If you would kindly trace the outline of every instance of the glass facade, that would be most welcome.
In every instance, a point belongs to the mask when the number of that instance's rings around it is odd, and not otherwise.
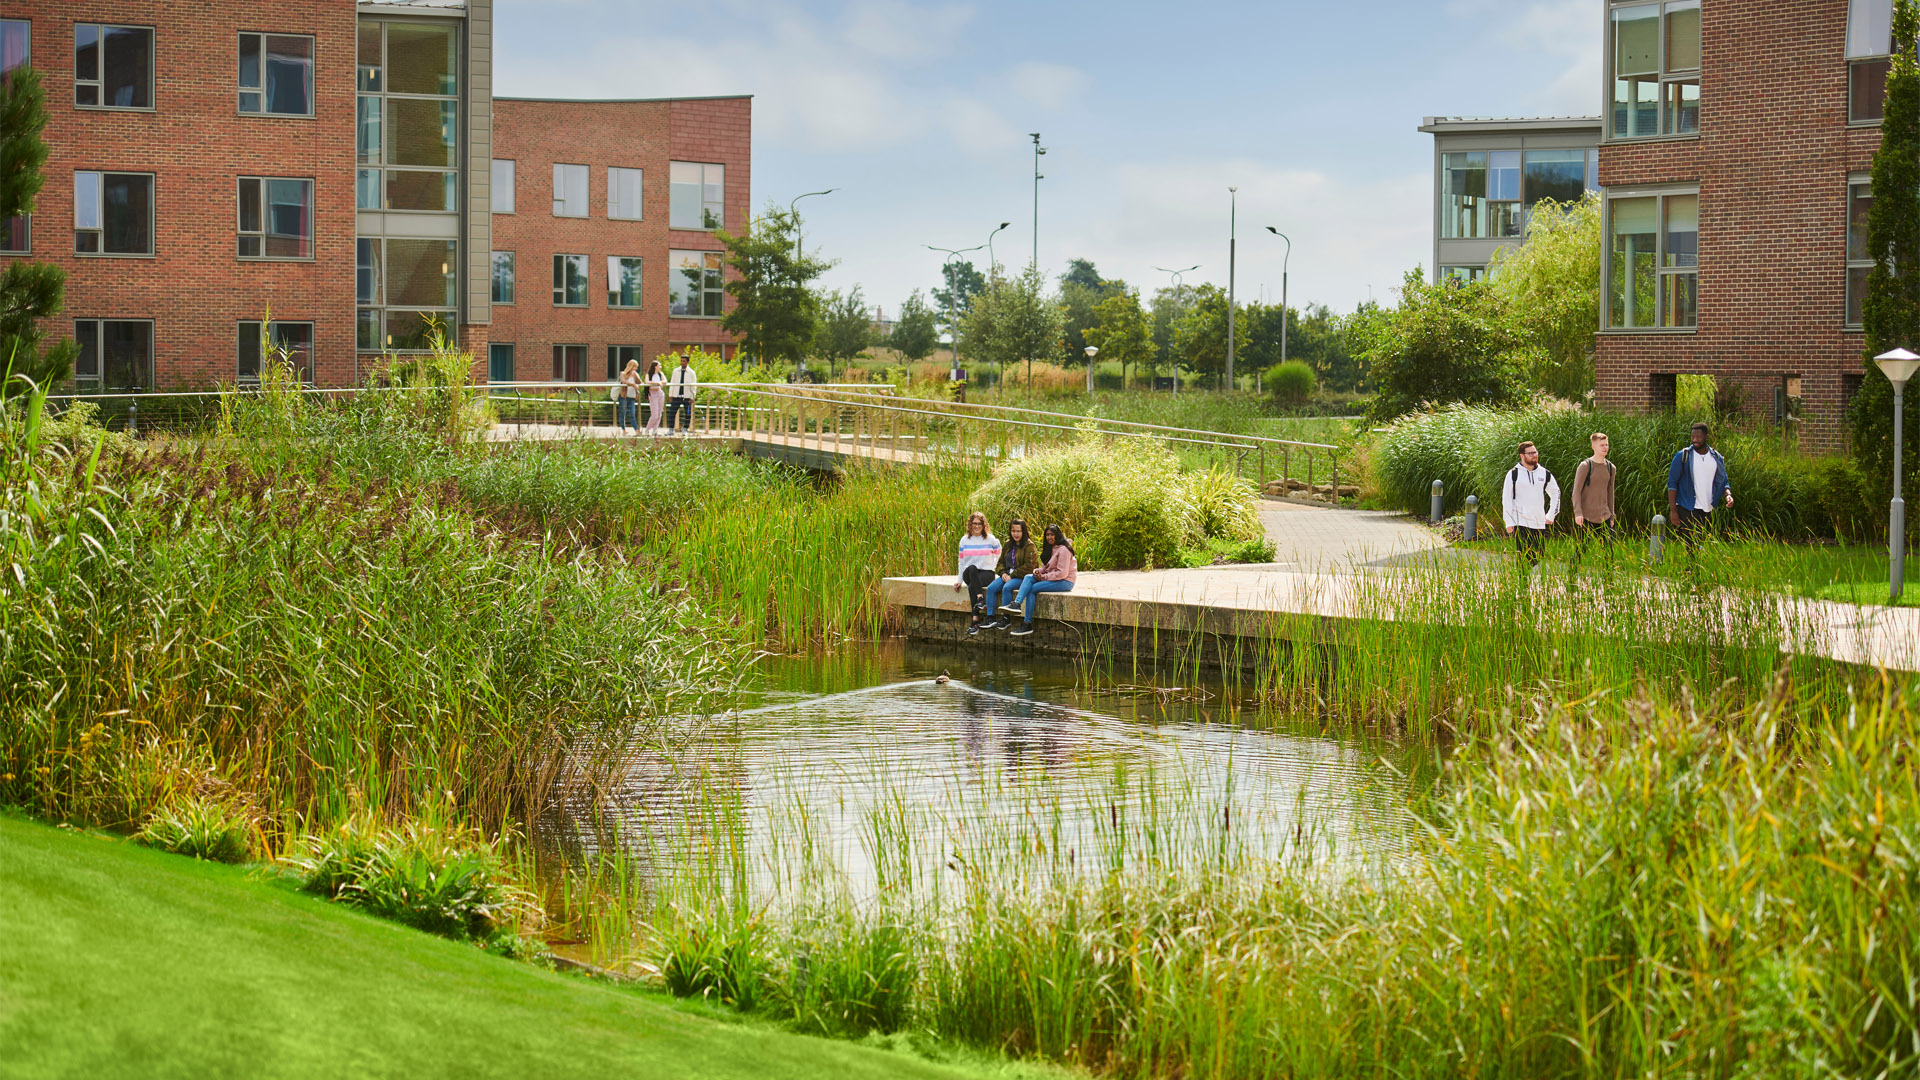
[[[1699,197],[1696,191],[1609,199],[1607,209],[1609,243],[1606,248],[1607,326],[1612,329],[1685,329],[1697,325],[1699,226]]]
[[[1472,151],[1441,154],[1441,239],[1469,239],[1517,237],[1524,235],[1526,210],[1543,200],[1576,201],[1597,189],[1597,148],[1512,151]]]
[[[1701,14],[1699,0],[1668,0],[1664,3],[1615,4],[1610,10],[1608,59],[1612,98],[1609,104],[1609,135],[1616,139],[1697,134],[1700,120]]]

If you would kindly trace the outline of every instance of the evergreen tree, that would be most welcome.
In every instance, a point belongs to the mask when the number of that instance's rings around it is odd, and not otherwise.
[[[1880,148],[1873,161],[1871,180],[1874,199],[1868,218],[1868,242],[1873,263],[1864,300],[1865,378],[1851,408],[1853,452],[1870,481],[1886,494],[1892,486],[1892,387],[1871,358],[1896,346],[1920,351],[1920,72],[1915,59],[1916,32],[1920,26],[1914,0],[1895,0],[1892,25],[1893,54],[1887,79]],[[1903,474],[1911,481],[1917,454],[1910,409],[1904,440]]]
[[[724,286],[737,302],[720,320],[721,328],[742,336],[741,360],[743,369],[749,356],[763,363],[771,361],[801,363],[813,341],[817,316],[817,298],[808,285],[833,265],[830,261],[804,256],[796,249],[798,217],[775,204],[750,223],[738,237],[721,231],[714,235],[726,245],[733,276]]]
[[[51,388],[67,379],[78,350],[74,341],[64,341],[42,350],[45,332],[40,323],[58,313],[63,307],[65,273],[59,267],[11,259],[0,279],[0,372],[10,376],[0,383],[0,397],[27,390],[31,386]],[[38,72],[24,66],[0,82],[0,219],[30,214],[43,183],[42,169],[49,152],[41,134],[48,121],[43,88]]]

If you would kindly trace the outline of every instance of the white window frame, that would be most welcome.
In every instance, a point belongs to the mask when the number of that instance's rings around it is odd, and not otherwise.
[[[590,216],[590,167],[582,164],[556,162],[553,166],[553,216],[567,218],[585,218]],[[578,212],[567,212],[574,208],[576,193],[578,197]],[[577,182],[578,192],[571,190]]]
[[[610,165],[607,169],[607,215],[610,220],[644,220],[644,170]],[[625,174],[632,174],[630,199],[621,199],[622,180]]]
[[[491,212],[498,214],[515,214],[515,189],[516,163],[514,159],[502,159],[496,158],[491,160],[490,175],[490,198]]]
[[[314,262],[317,240],[315,222],[316,196],[316,180],[306,177],[241,176],[236,179],[236,232],[241,241],[250,238],[258,239],[258,255],[241,254],[236,246],[236,257],[244,261],[291,262]],[[267,181],[292,181],[306,184],[306,218],[309,232],[306,238],[307,255],[281,256],[267,254],[268,237],[275,235],[269,227],[270,216],[267,198]],[[261,226],[258,230],[246,231],[241,214],[244,187],[250,183],[257,184]]]
[[[76,237],[74,257],[83,258],[155,258],[157,246],[157,176],[148,172],[93,170],[75,170],[74,230]],[[141,252],[104,252],[106,230],[104,226],[105,208],[104,190],[107,176],[141,176],[147,179],[149,227],[147,251]],[[96,177],[92,211],[96,224],[90,228],[82,228],[79,192],[80,179],[84,174]],[[99,249],[92,251],[79,251],[77,236],[84,231],[98,235]]]
[[[236,61],[237,108],[240,115],[291,118],[313,118],[315,105],[314,95],[317,82],[317,45],[314,35],[263,31],[243,31],[238,34]],[[272,111],[267,108],[266,67],[266,38],[304,38],[309,44],[306,93],[307,111],[298,113]],[[247,38],[255,38],[260,60],[260,84],[254,88],[238,83],[239,50],[243,50]],[[247,94],[258,94],[261,108],[249,110],[239,101]]]
[[[98,53],[98,65],[95,79],[85,80],[80,78],[76,59],[74,65],[74,103],[76,108],[109,111],[139,111],[150,112],[155,110],[158,36],[155,26],[129,23],[109,23],[77,22],[72,26],[76,44],[81,27],[90,26],[100,32],[96,42]],[[149,53],[147,67],[146,105],[121,106],[105,103],[106,66],[105,31],[110,30],[143,30],[147,32]],[[92,86],[95,91],[96,103],[80,102],[80,91],[83,86]]]
[[[554,307],[583,308],[590,306],[591,290],[589,259],[585,254],[556,253],[553,257],[554,281]],[[570,289],[571,281],[571,269],[577,265],[580,274],[582,300],[578,303],[569,302],[565,298]]]
[[[304,362],[293,365],[300,372],[302,384],[311,386],[315,384],[315,323],[307,320],[285,320],[275,319],[266,322],[266,332],[270,341],[278,328],[290,326],[304,326],[307,330],[307,345]],[[237,321],[236,338],[236,384],[243,386],[257,386],[260,381],[260,371],[249,375],[240,369],[239,339],[241,334],[250,334],[252,340],[258,341],[263,320],[255,319]],[[263,368],[266,360],[264,347],[258,360]]]
[[[608,280],[608,307],[617,310],[641,310],[644,305],[644,258],[635,256],[608,256],[606,260]],[[632,262],[638,266],[634,292],[634,302],[630,304],[620,303],[618,286],[624,262]]]

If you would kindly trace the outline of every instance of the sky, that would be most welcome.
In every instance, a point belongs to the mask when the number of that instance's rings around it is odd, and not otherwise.
[[[1274,225],[1292,238],[1289,302],[1349,310],[1371,296],[1389,302],[1405,271],[1431,261],[1432,138],[1416,130],[1424,117],[1597,115],[1600,91],[1601,0],[1410,0],[1226,3],[853,0],[497,0],[496,94],[580,98],[753,94],[753,205],[757,209],[826,187],[840,190],[801,202],[807,249],[838,261],[820,284],[841,290],[856,285],[889,315],[912,290],[939,286],[943,256],[926,247],[972,248],[1004,220],[993,254],[1017,271],[1035,255],[1033,131],[1041,133],[1037,260],[1051,278],[1078,256],[1149,294],[1187,265],[1186,283],[1228,283],[1230,216],[1238,216],[1237,297],[1278,302],[1286,245],[1265,230]]]

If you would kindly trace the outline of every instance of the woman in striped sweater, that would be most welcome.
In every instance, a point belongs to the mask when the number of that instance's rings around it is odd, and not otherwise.
[[[955,592],[965,587],[969,593],[969,606],[971,616],[969,634],[977,631],[983,606],[983,596],[988,585],[995,580],[994,569],[1001,555],[1001,542],[991,533],[983,513],[976,511],[969,515],[965,533],[959,540],[957,577],[954,586]]]

